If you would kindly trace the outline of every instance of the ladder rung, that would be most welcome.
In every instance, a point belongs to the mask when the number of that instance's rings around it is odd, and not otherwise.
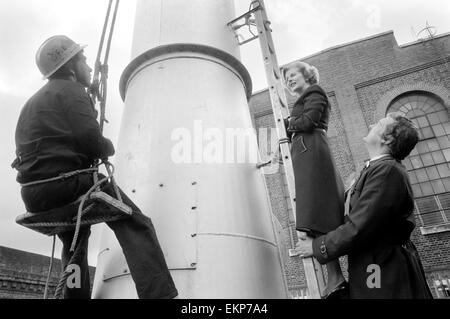
[[[258,5],[247,12],[238,17],[231,21],[226,24],[231,27],[232,27],[233,24],[240,20],[244,18],[249,17],[256,11],[260,9],[260,6],[258,2]]]
[[[242,45],[252,41],[257,38],[258,38],[258,36],[254,36],[254,37],[247,39],[241,42],[238,42],[239,45]]]
[[[273,68],[273,74],[276,80],[279,80],[279,75],[276,68]]]
[[[284,102],[280,96],[279,95],[279,99],[280,105],[284,108],[286,108],[286,106]]]
[[[268,44],[268,48],[270,53],[273,54],[275,53],[273,52],[275,52],[273,48],[270,44],[269,42]]]

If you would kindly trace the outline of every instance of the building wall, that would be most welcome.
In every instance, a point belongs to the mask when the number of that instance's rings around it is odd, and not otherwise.
[[[42,299],[43,297],[50,264],[50,258],[46,256],[41,255],[18,250],[0,246],[0,299]],[[49,283],[48,298],[53,298],[54,293],[59,281],[61,270],[61,261],[55,258],[53,261],[52,270]],[[90,267],[91,283],[92,285],[95,271],[95,267]]]
[[[450,35],[444,35],[405,45],[399,47],[392,32],[386,32],[378,35],[328,49],[308,57],[300,59],[317,67],[320,73],[320,83],[327,93],[331,104],[331,117],[328,135],[330,144],[339,173],[347,184],[351,178],[353,172],[357,172],[368,157],[362,138],[367,134],[369,126],[384,116],[390,102],[397,96],[403,93],[417,90],[432,93],[440,97],[448,109],[450,105],[450,62],[448,58],[450,51]],[[431,287],[435,278],[447,278],[450,271],[450,231],[422,235],[417,226],[412,236],[421,256]],[[271,195],[273,210],[283,226],[289,247],[293,247],[296,239],[292,210],[286,197],[286,188],[282,167],[277,173],[266,175],[267,184]],[[275,128],[268,91],[264,90],[253,95],[250,104],[256,129]],[[298,256],[289,259],[285,269],[290,289],[294,296],[301,296],[306,286],[303,269]],[[286,91],[289,107],[293,106],[294,98]],[[341,260],[345,268],[345,258]],[[263,158],[270,155],[262,154]]]

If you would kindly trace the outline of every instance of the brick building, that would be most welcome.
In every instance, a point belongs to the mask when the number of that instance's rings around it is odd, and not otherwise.
[[[41,299],[43,298],[50,262],[50,258],[46,256],[27,252],[0,246],[0,299]],[[49,283],[49,290],[48,294],[49,298],[53,298],[54,293],[59,281],[61,269],[61,261],[55,258],[53,262],[52,271]],[[90,267],[91,283],[92,285],[95,271],[95,267]]]
[[[320,73],[320,83],[327,93],[332,106],[331,121],[328,136],[339,171],[344,181],[348,180],[352,173],[359,170],[362,164],[368,157],[362,139],[367,133],[369,125],[375,123],[388,112],[399,111],[405,114],[415,122],[420,129],[420,142],[412,153],[403,163],[407,169],[415,192],[417,226],[413,234],[413,240],[419,250],[429,283],[435,296],[444,296],[446,280],[450,284],[450,122],[449,114],[450,102],[450,33],[399,46],[391,30],[368,38],[330,48],[305,58],[300,59],[317,67]],[[287,194],[285,181],[281,168],[278,173],[266,175],[273,210],[285,230],[287,245],[293,248],[296,238],[292,210],[286,198]],[[254,94],[250,102],[250,106],[256,129],[275,127],[268,91],[264,90]],[[293,296],[300,296],[305,293],[306,286],[301,261],[297,256],[289,260],[286,266],[287,279]],[[293,106],[295,99],[287,93],[289,107]],[[263,158],[271,155],[261,153]]]

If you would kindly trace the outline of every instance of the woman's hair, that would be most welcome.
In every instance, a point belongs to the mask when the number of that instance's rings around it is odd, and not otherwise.
[[[386,127],[383,138],[389,142],[388,146],[392,155],[396,160],[400,161],[407,157],[416,145],[419,139],[418,132],[414,124],[408,118],[397,112],[395,113],[390,113],[386,116],[393,118],[395,122]]]
[[[310,85],[319,83],[319,73],[316,67],[312,66],[305,62],[297,61],[295,61],[285,66],[280,68],[280,70],[285,87],[289,89],[286,82],[286,75],[287,71],[294,68],[301,72],[306,82],[310,84]]]

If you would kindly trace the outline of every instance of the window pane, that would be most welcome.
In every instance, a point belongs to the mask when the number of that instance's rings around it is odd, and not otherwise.
[[[423,140],[424,138],[424,136],[421,129],[418,130],[419,140]]]
[[[412,169],[412,165],[410,160],[409,158],[405,158],[402,162],[402,163],[405,167],[407,171],[411,170]]]
[[[416,200],[416,204],[418,209],[421,214],[438,210],[439,208],[434,196],[430,196],[428,197],[420,198]]]
[[[414,197],[419,197],[423,196],[421,189],[419,184],[414,184],[416,185],[412,185],[412,189],[413,191]]]
[[[435,135],[436,136],[442,136],[446,134],[444,130],[444,126],[443,128],[442,124],[437,124],[439,125],[434,125],[432,128]]]
[[[436,114],[438,114],[438,117],[441,123],[448,122],[449,120],[449,118],[447,110],[442,110],[444,111],[440,111]],[[445,124],[444,127],[445,129]],[[449,128],[450,130],[450,127]]]
[[[438,195],[438,198],[441,204],[441,207],[444,209],[450,209],[450,193],[446,193],[444,194]]]
[[[442,181],[444,184],[445,190],[448,192],[450,192],[450,178],[446,178],[442,179]]]
[[[432,195],[434,194],[433,189],[430,182],[426,182],[424,183],[420,183],[421,189],[424,196]]]
[[[423,182],[428,181],[428,179],[425,169],[420,169],[416,171],[417,178],[419,182]]]
[[[416,109],[409,111],[406,115],[407,117],[411,119],[417,117],[418,117],[426,115],[422,110],[418,109]]]
[[[415,148],[411,151],[410,156],[418,155],[417,148]]]
[[[435,194],[445,193],[445,188],[441,180],[439,179],[431,182],[431,184]]]
[[[418,183],[418,181],[416,175],[414,171],[410,171],[409,170],[408,175],[410,179],[410,183],[412,184],[414,184]]]
[[[420,153],[426,153],[430,151],[428,146],[427,141],[419,141],[416,147],[417,151]]]
[[[421,155],[422,163],[423,161],[424,166],[429,166],[434,165],[434,163],[431,153],[429,153]]]
[[[443,164],[441,164],[437,166],[437,168],[441,178],[448,177],[450,176],[450,169],[447,163]]]
[[[416,113],[415,114],[415,110],[412,110],[408,111],[405,115],[406,117],[410,119],[414,118]]]
[[[413,101],[408,104],[410,105],[412,109],[416,109],[420,107],[422,104],[423,103],[419,103],[418,104],[417,99],[415,95],[413,98]]]
[[[447,218],[447,221],[450,221],[450,210],[446,210],[444,213]]]
[[[450,148],[450,142],[447,136],[442,136],[438,137],[438,143],[441,149],[448,148]]]
[[[450,134],[450,122],[445,122],[444,124],[443,122],[444,130],[445,130],[446,134]]]
[[[434,161],[437,165],[438,164],[446,162],[446,160],[445,159],[442,151],[437,151],[432,153],[431,152]]]
[[[428,114],[427,116],[429,121],[431,125],[434,125],[439,123],[442,121],[440,121],[437,113],[431,113],[433,114]]]
[[[430,97],[427,97],[426,101],[422,104],[422,109],[426,111],[428,113],[432,113],[430,112],[435,111],[439,109],[439,108],[436,109],[432,106],[436,104],[436,103],[435,99],[431,99]]]
[[[443,151],[444,155],[447,162],[449,162],[450,160],[450,149],[446,149],[444,150]]]
[[[423,164],[421,159],[420,156],[414,156],[410,157],[410,158],[412,165],[413,168],[416,169],[423,167]]]
[[[424,226],[439,225],[444,223],[441,212],[437,211],[437,212],[422,214],[421,215],[422,221],[423,219],[423,224]]]
[[[431,150],[429,151],[436,151],[440,149],[439,144],[438,145],[437,139],[431,139],[426,141],[429,149]]]
[[[435,166],[431,167],[426,168],[427,173],[430,180],[437,179],[441,178],[440,177],[437,170]]]
[[[429,126],[429,124],[427,119],[424,115],[423,117],[418,117],[417,119],[419,128],[421,128]]]
[[[432,127],[426,127],[421,129],[423,138],[426,139],[428,139],[434,137],[434,134],[431,128]]]
[[[403,105],[402,107],[400,107],[399,111],[404,114],[406,114],[410,109],[411,111],[411,107],[407,104]]]

